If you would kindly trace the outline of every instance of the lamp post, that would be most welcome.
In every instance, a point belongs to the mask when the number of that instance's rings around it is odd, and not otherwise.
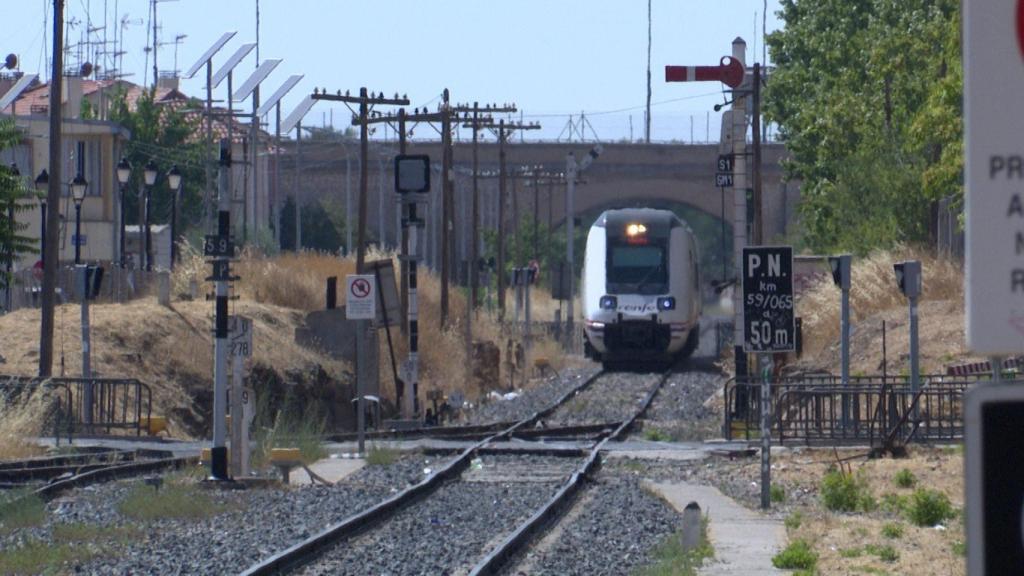
[[[16,255],[12,252],[6,263],[5,300],[5,310],[10,313],[12,305],[12,298],[11,285],[13,282],[13,262]],[[15,201],[13,197],[9,202],[7,208],[7,215],[10,235],[13,243],[13,238],[16,231],[15,216]],[[21,177],[20,171],[16,163],[12,162],[10,166],[11,175],[16,179],[20,181]]]
[[[126,227],[125,202],[125,190],[131,174],[131,165],[123,156],[116,168],[117,177],[120,189],[119,240],[119,265],[123,270],[126,266],[126,242],[125,231]]]
[[[173,270],[176,260],[176,255],[177,249],[176,245],[177,223],[177,204],[180,193],[182,176],[177,166],[173,165],[167,175],[168,185],[171,191],[172,196],[171,225],[170,268]]]
[[[88,184],[82,174],[78,173],[72,181],[70,185],[72,195],[75,205],[76,216],[75,239],[75,264],[78,265],[81,261],[81,246],[82,242],[81,231],[81,207],[84,200]]]
[[[157,178],[157,168],[155,162],[151,159],[146,164],[144,170],[145,194],[145,214],[144,218],[145,234],[145,268],[148,272],[152,270],[152,260],[151,217],[151,190]]]
[[[41,214],[40,249],[40,263],[45,264],[46,242],[46,227],[47,207],[45,195],[40,195],[39,198]],[[49,180],[49,176],[46,168],[42,170],[35,180],[35,186],[38,192],[42,193],[48,190]]]

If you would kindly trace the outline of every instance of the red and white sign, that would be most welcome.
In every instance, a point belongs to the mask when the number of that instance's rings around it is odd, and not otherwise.
[[[346,275],[346,318],[358,320],[372,320],[376,317],[375,279],[374,275]]]
[[[964,40],[964,92],[966,231],[966,311],[968,348],[976,354],[1006,356],[1024,353],[1024,270],[1024,117],[1018,108],[1024,89],[1024,0],[965,0],[963,4]]]
[[[743,82],[745,70],[741,62],[729,56],[723,56],[720,61],[720,66],[665,66],[665,82],[673,82],[719,81],[733,88],[739,87]]]

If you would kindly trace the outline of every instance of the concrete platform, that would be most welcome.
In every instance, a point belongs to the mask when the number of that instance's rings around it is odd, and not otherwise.
[[[366,464],[365,459],[347,458],[326,458],[318,461],[309,466],[313,473],[331,483],[336,483],[363,468]],[[315,482],[303,468],[297,468],[290,474],[290,485],[311,485]]]
[[[644,483],[663,497],[675,508],[681,512],[690,501],[696,501],[709,519],[709,537],[714,548],[715,557],[698,572],[706,576],[765,576],[786,574],[772,566],[771,559],[785,546],[785,530],[782,523],[763,516],[743,507],[714,488],[686,483],[658,483],[649,482]]]

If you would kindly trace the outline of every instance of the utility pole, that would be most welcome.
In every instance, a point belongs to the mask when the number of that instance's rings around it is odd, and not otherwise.
[[[575,258],[574,253],[575,226],[574,217],[575,212],[574,201],[576,182],[579,173],[583,172],[603,151],[603,146],[599,143],[589,151],[582,161],[577,163],[574,153],[570,152],[567,156],[565,176],[567,188],[565,220],[566,228],[566,264],[569,269],[567,276],[568,280],[566,319],[567,342],[572,342],[574,331]]]
[[[452,191],[451,172],[452,157],[451,124],[449,100],[450,95],[449,90],[445,88],[442,95],[441,113],[442,165],[442,218],[441,241],[442,245],[441,264],[441,311],[440,326],[442,330],[446,327],[449,314],[449,291],[451,256],[451,247],[450,242],[453,224],[451,213],[452,209],[450,196]]]
[[[344,103],[355,116],[351,123],[360,128],[360,175],[359,210],[357,240],[357,273],[364,273],[368,183],[368,124],[367,120],[374,106],[406,106],[410,103],[406,97],[398,98],[397,94],[392,98],[387,98],[382,94],[368,93],[366,88],[362,87],[358,96],[350,96],[347,91],[343,96],[340,91],[333,95],[315,90],[311,97],[314,100],[324,100]],[[357,113],[349,104],[359,105]]]
[[[64,0],[53,0],[54,13],[53,18],[53,49],[49,107],[49,178],[47,194],[47,205],[52,208],[47,212],[45,222],[46,229],[43,241],[43,282],[41,302],[41,318],[39,362],[39,378],[48,378],[52,375],[55,296],[59,254],[59,209],[61,197],[62,171],[62,106],[63,52],[63,28]]]
[[[496,124],[485,125],[496,132],[499,144],[499,196],[498,200],[497,261],[499,320],[503,320],[505,312],[505,301],[506,277],[504,269],[505,265],[505,213],[507,201],[506,184],[507,173],[506,166],[506,143],[510,134],[518,130],[539,130],[541,127],[539,123],[506,122],[503,118]]]
[[[479,197],[479,165],[478,154],[479,132],[482,128],[493,125],[493,119],[489,114],[502,113],[513,113],[518,111],[514,104],[507,104],[500,106],[496,104],[489,104],[481,108],[478,102],[474,102],[472,106],[457,106],[453,109],[458,113],[472,114],[472,117],[463,119],[463,126],[472,129],[472,206],[471,237],[469,257],[470,265],[469,277],[470,291],[470,307],[474,310],[478,307],[479,277],[478,265],[480,242],[479,222],[480,218]],[[488,114],[481,117],[481,113]]]
[[[761,65],[754,62],[753,69],[752,89],[753,105],[752,117],[753,161],[753,190],[754,216],[753,245],[762,245],[764,241],[764,226],[762,209],[763,205],[762,198],[762,175],[761,140],[762,136],[760,116],[761,112],[760,101]]]

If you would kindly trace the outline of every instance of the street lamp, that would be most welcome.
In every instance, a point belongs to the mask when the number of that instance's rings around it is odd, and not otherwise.
[[[151,228],[150,224],[151,220],[151,188],[155,183],[157,176],[157,166],[152,159],[147,162],[144,168],[145,198],[145,253],[146,259],[145,268],[148,272],[152,270],[152,249]]]
[[[171,191],[172,197],[171,224],[171,241],[170,264],[172,271],[175,265],[176,257],[177,207],[178,197],[180,194],[182,177],[177,165],[173,165],[167,175],[168,185]]]
[[[41,193],[39,196],[41,215],[40,244],[41,250],[40,264],[45,264],[46,244],[46,219],[47,213],[46,194],[41,194],[48,189],[49,177],[47,170],[44,168],[37,177],[34,182],[37,191]]]
[[[76,215],[75,242],[75,265],[80,264],[80,255],[82,242],[81,231],[81,207],[84,200],[88,184],[82,174],[78,173],[72,181],[70,185],[72,195],[75,205]]]
[[[132,168],[129,162],[123,157],[116,167],[117,178],[120,188],[120,221],[119,225],[120,229],[119,243],[120,265],[122,269],[126,267],[126,245],[125,230],[126,226],[125,203],[125,192],[126,186],[130,178]]]

